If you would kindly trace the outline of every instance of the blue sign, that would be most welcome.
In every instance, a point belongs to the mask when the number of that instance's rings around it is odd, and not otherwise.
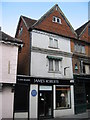
[[[37,91],[36,90],[32,90],[31,93],[31,94],[34,98],[37,94]]]

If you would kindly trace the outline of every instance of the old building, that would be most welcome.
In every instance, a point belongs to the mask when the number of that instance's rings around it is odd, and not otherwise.
[[[5,33],[1,31],[0,32],[0,119],[5,118],[13,118],[13,111],[14,97],[14,93],[13,89],[16,82],[17,68],[17,64],[18,52],[18,48],[21,48],[21,45],[24,45],[21,43],[23,42],[15,38],[13,38]]]
[[[65,115],[69,115],[74,114],[74,89],[73,85],[74,83],[73,79],[72,56],[70,40],[72,39],[76,39],[77,35],[73,28],[57,4],[54,6],[38,20],[34,20],[30,18],[23,16],[21,16],[18,24],[15,37],[23,40],[24,46],[19,54],[18,71],[17,81],[17,85],[15,87],[15,94],[14,113],[14,117],[23,117],[23,116],[27,118],[40,118],[45,117],[43,118],[59,117]]]
[[[89,21],[76,30],[77,36],[77,40],[72,40],[71,43],[71,50],[73,53],[72,64],[73,62],[73,69],[75,84],[75,113],[79,113],[84,112],[87,110],[85,109],[90,109],[90,94],[89,90],[90,86],[90,21]]]

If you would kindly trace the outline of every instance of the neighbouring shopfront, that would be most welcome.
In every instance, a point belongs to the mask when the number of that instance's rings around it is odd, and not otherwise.
[[[74,86],[74,81],[69,79],[61,79],[43,78],[36,78],[28,76],[17,76],[17,83],[15,87],[14,108],[14,118],[20,118],[20,115],[23,119],[23,116],[28,119],[29,118],[48,118],[57,117],[70,114],[74,114],[74,96],[73,92]]]
[[[75,104],[75,112],[76,114],[84,112],[88,109],[90,109],[90,89],[89,91],[90,87],[90,75],[74,75],[74,84],[75,84],[74,88],[75,94],[74,92]]]

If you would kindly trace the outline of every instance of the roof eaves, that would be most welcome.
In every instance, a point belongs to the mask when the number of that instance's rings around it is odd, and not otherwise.
[[[80,34],[79,37],[82,35],[88,25],[88,22]]]
[[[25,21],[23,16],[21,16],[22,19],[27,29],[29,29],[28,25],[27,25],[26,21]]]

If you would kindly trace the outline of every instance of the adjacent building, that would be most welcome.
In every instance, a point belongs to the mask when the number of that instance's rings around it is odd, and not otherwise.
[[[90,109],[90,94],[89,90],[90,86],[90,20],[87,22],[79,28],[76,30],[77,36],[77,40],[71,40],[71,50],[73,54],[72,60],[73,66],[73,71],[75,86],[75,113],[79,113],[84,112],[87,110],[85,109]]]
[[[13,118],[13,112],[14,96],[14,86],[16,82],[17,68],[18,53],[18,49],[20,49],[23,44],[21,43],[23,42],[15,38],[13,38],[5,33],[1,31],[0,32],[0,119],[5,118]]]
[[[15,37],[18,39],[22,39],[24,44],[24,46],[19,54],[18,67],[17,83],[15,87],[14,108],[14,116],[15,118],[19,117],[34,118],[44,118],[59,117],[65,115],[69,115],[74,114],[74,85],[73,74],[72,61],[73,51],[71,51],[71,44],[70,40],[73,39],[71,40],[77,39],[77,35],[73,28],[57,4],[54,6],[38,20],[34,20],[30,18],[23,16],[21,16],[18,24]]]

